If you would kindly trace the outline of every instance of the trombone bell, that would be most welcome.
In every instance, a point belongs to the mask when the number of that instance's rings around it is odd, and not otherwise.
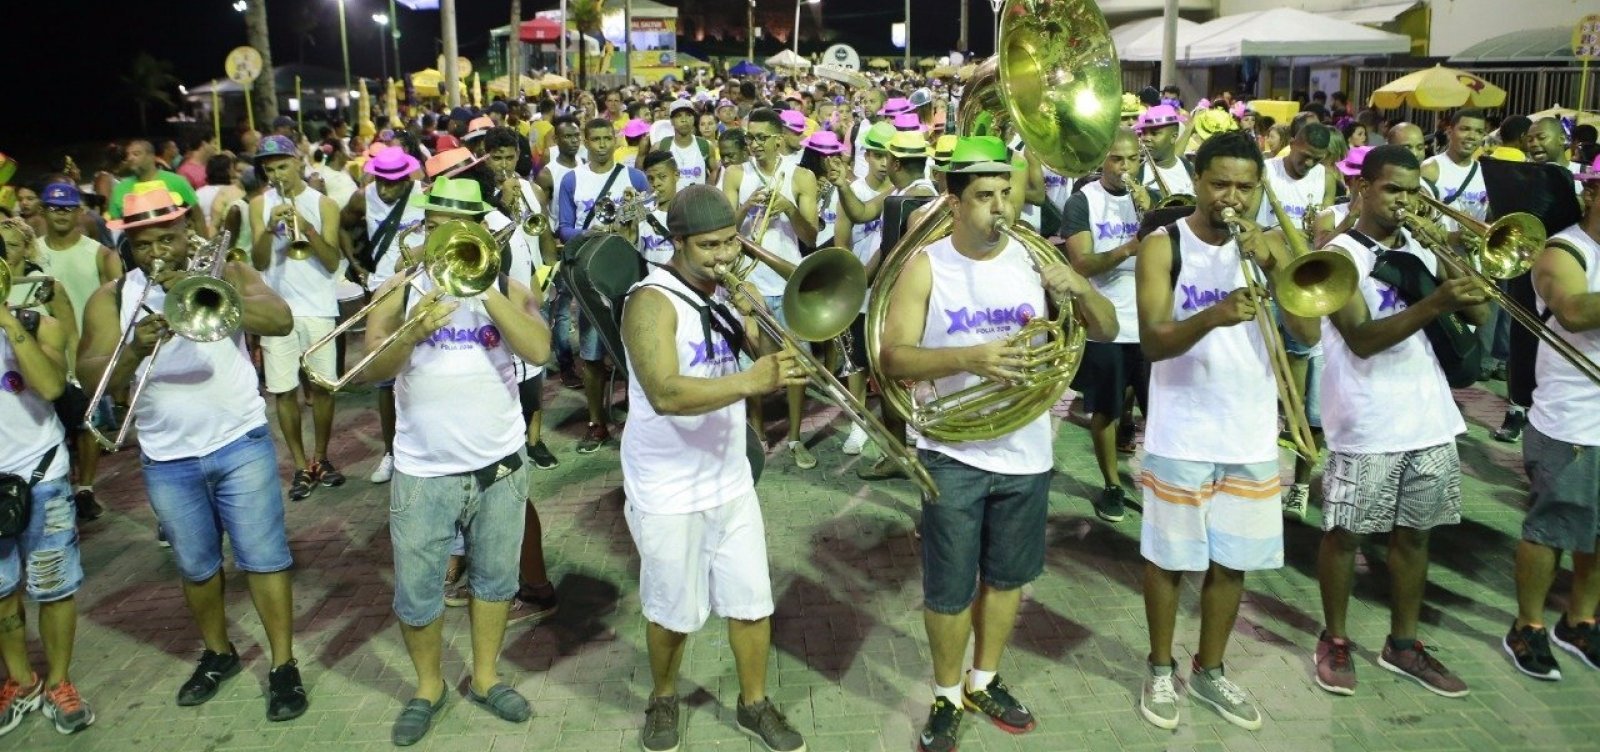
[[[1313,251],[1297,257],[1276,274],[1275,297],[1279,306],[1293,315],[1310,318],[1326,316],[1338,311],[1355,294],[1358,282],[1354,264],[1342,254],[1330,251]]]

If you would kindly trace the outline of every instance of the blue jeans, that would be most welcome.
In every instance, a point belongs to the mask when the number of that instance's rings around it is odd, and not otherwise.
[[[170,544],[181,576],[189,582],[205,582],[222,569],[222,535],[225,531],[231,543],[237,569],[249,573],[273,573],[289,569],[294,563],[287,543],[282,492],[278,476],[276,451],[266,423],[206,456],[159,462],[140,455],[149,501]]]
[[[444,579],[457,529],[464,533],[468,558],[468,585],[474,599],[493,602],[508,602],[519,589],[519,565],[527,498],[529,464],[519,449],[522,464],[516,471],[484,487],[470,474],[422,478],[396,472],[391,490],[390,527],[395,566],[394,609],[399,620],[411,627],[424,627],[439,618],[444,610]]]
[[[573,369],[575,356],[572,305],[573,299],[559,273],[550,288],[550,296],[545,300],[542,310],[543,316],[550,324],[552,332],[552,345],[560,371],[569,373]]]
[[[0,597],[10,596],[21,585],[24,568],[27,576],[26,591],[28,597],[39,603],[60,601],[73,596],[82,584],[83,576],[76,524],[76,510],[68,480],[64,477],[35,485],[31,491],[31,505],[27,526],[18,537],[0,539]]]
[[[941,493],[937,503],[923,503],[921,519],[924,602],[926,609],[943,614],[958,614],[972,604],[976,597],[979,580],[998,591],[1016,589],[1035,579],[1043,572],[1050,472],[1027,475],[1006,475],[980,470],[936,451],[918,450],[919,458]]]

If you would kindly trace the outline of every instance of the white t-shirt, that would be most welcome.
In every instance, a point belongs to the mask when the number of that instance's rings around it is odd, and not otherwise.
[[[1476,165],[1475,160],[1464,166],[1456,164],[1447,154],[1439,154],[1425,160],[1424,164],[1435,164],[1439,167],[1436,185],[1442,201],[1452,208],[1462,212],[1480,221],[1486,218],[1488,211],[1488,197],[1482,169]],[[1460,229],[1458,223],[1448,217],[1440,217],[1439,223],[1446,232]],[[1470,181],[1466,180],[1469,173],[1473,173]]]
[[[638,227],[638,249],[647,261],[654,264],[666,264],[671,261],[674,251],[670,236],[661,232],[649,220],[641,220]],[[667,210],[656,209],[649,213],[663,229],[666,225]]]
[[[1600,446],[1600,389],[1566,360],[1545,344],[1539,343],[1535,367],[1536,383],[1528,421],[1542,433],[1556,440],[1584,446]],[[1551,240],[1562,241],[1574,246],[1584,258],[1586,292],[1600,291],[1600,246],[1577,224],[1554,235]],[[1592,361],[1600,362],[1600,330],[1571,332],[1562,327],[1558,319],[1552,315],[1546,322],[1555,333]],[[1542,315],[1546,310],[1544,301],[1538,299],[1538,310]],[[1546,253],[1564,253],[1564,250],[1547,250]]]
[[[701,151],[699,139],[693,137],[687,146],[680,147],[670,135],[667,142],[679,173],[677,188],[681,190],[691,185],[705,184],[710,173],[706,155]]]

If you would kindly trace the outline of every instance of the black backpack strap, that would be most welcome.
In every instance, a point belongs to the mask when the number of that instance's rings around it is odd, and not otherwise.
[[[48,470],[59,448],[59,445],[50,449],[42,458],[40,462],[31,475],[27,485],[31,488],[42,481],[44,476]]]
[[[683,280],[680,274],[669,266],[660,266],[675,278],[684,283],[685,287],[695,292],[698,299],[692,298],[679,290],[653,283],[643,284],[639,287],[657,288],[670,293],[700,311],[703,334],[706,342],[711,342],[711,333],[714,329],[725,338],[735,352],[747,354],[753,359],[757,356],[749,347],[743,332],[742,320],[731,312],[728,307],[707,296],[702,295]]]
[[[607,197],[611,188],[619,174],[626,168],[620,163],[613,166],[612,170],[596,197],[596,204],[601,199]],[[586,231],[593,221],[595,212],[592,206],[579,231]]]
[[[1546,241],[1546,246],[1557,248],[1567,253],[1577,262],[1581,269],[1587,270],[1587,264],[1584,256],[1577,246],[1565,240],[1557,238],[1553,238]]]
[[[1181,245],[1177,222],[1173,222],[1164,227],[1171,244],[1171,286],[1176,291],[1182,266]]]
[[[1478,172],[1480,165],[1480,160],[1474,160],[1472,166],[1469,170],[1465,178],[1457,188],[1447,196],[1442,198],[1442,204],[1449,205],[1455,203],[1465,189],[1471,182]]]
[[[369,247],[373,248],[372,263],[375,267],[378,262],[388,251],[396,238],[400,222],[410,198],[415,182],[408,182],[403,195],[397,200],[387,216],[383,219],[375,229],[373,236],[369,238]]]

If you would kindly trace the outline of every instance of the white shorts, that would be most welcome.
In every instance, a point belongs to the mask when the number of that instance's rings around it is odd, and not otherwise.
[[[640,591],[643,614],[649,621],[676,633],[689,634],[703,626],[712,610],[726,619],[759,620],[774,613],[762,516],[756,494],[752,492],[729,503],[703,511],[684,514],[654,514],[639,512],[630,501],[624,510],[628,528],[641,558]]]
[[[292,333],[281,337],[261,336],[266,390],[275,395],[294,391],[300,384],[301,357],[312,344],[333,330],[336,322],[333,318],[296,316]],[[331,381],[336,378],[336,348],[330,345],[319,350],[310,360],[308,367]]]
[[[1144,506],[1140,542],[1142,557],[1166,571],[1206,571],[1213,562],[1229,569],[1249,572],[1283,567],[1284,550],[1278,461],[1244,464],[1220,464],[1181,460],[1148,454],[1143,459],[1141,477]]]

